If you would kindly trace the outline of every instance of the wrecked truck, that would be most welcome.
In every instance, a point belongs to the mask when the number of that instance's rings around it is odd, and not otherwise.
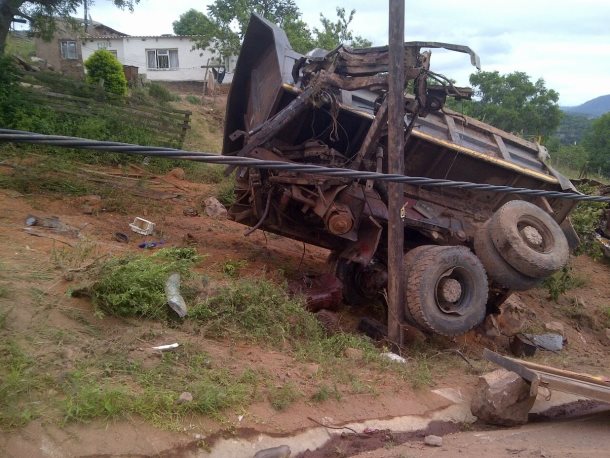
[[[578,240],[567,217],[575,204],[571,201],[541,197],[531,198],[502,193],[405,185],[401,217],[404,227],[405,319],[425,331],[450,336],[462,334],[482,322],[514,291],[528,290],[564,266]],[[388,48],[355,49],[343,45],[331,51],[315,50],[305,56],[293,51],[283,30],[259,16],[253,14],[246,32],[227,102],[223,154],[262,159],[388,173],[387,108]],[[260,229],[331,250],[328,263],[343,284],[344,301],[357,306],[373,302],[387,285],[387,257],[388,197],[384,182],[281,170],[263,170],[238,166],[235,170],[235,202],[229,209],[230,218],[254,229]],[[470,98],[472,90],[455,87],[450,80],[430,70],[431,49],[444,48],[469,55],[472,65],[479,66],[478,56],[465,46],[431,42],[405,42],[405,71],[409,90],[405,92],[405,175],[556,191],[575,190],[569,181],[549,166],[546,148],[446,108],[447,97]]]

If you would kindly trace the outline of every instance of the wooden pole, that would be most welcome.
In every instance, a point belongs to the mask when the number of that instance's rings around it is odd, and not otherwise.
[[[388,161],[390,174],[404,174],[404,98],[403,93],[405,84],[404,63],[404,36],[405,0],[389,0],[389,79],[388,102]],[[404,185],[399,183],[388,183],[389,212],[388,229],[388,339],[399,346],[402,342],[400,325],[403,320],[404,289],[403,266],[404,228],[400,215],[404,200]]]

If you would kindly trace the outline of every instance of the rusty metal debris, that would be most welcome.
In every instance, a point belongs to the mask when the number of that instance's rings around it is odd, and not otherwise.
[[[610,404],[610,380],[604,376],[595,376],[588,374],[574,372],[534,363],[527,361],[510,358],[502,356],[485,348],[483,355],[484,358],[508,370],[516,373],[524,379],[531,383],[531,394],[536,395],[540,387],[578,395]]]
[[[303,56],[293,51],[282,29],[253,14],[244,41],[228,101],[223,154],[267,160],[345,168],[360,172],[388,172],[388,46],[357,50],[342,45],[329,52],[318,52]],[[399,207],[405,235],[404,254],[424,245],[417,255],[405,258],[405,279],[410,285],[405,295],[405,320],[427,331],[453,336],[470,330],[509,296],[511,291],[530,288],[562,266],[567,259],[569,238],[572,249],[578,240],[567,218],[575,202],[543,197],[525,197],[522,203],[511,202],[515,195],[471,191],[466,189],[423,188],[407,183]],[[228,217],[252,228],[258,228],[332,250],[332,266],[344,286],[344,298],[351,302],[370,303],[387,286],[389,201],[387,184],[375,181],[317,174],[278,170],[264,170],[237,166],[235,200]],[[431,49],[439,47],[470,54],[471,62],[479,67],[478,56],[467,47],[429,42],[404,43],[404,70],[410,92],[404,96],[404,174],[556,191],[575,190],[570,182],[548,165],[546,148],[444,108],[447,97],[470,98],[472,90],[454,86],[449,79],[431,71]]]

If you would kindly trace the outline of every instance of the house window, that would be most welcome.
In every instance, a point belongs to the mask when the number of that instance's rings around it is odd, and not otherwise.
[[[71,41],[65,40],[66,41],[60,41],[61,55],[63,59],[77,59],[76,41]]]
[[[178,69],[179,65],[178,58],[178,49],[155,49],[153,50],[147,50],[147,69]]]

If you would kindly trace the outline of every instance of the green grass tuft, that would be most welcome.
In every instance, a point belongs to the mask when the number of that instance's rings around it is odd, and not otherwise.
[[[160,250],[149,256],[145,255],[129,256],[108,261],[101,267],[98,281],[92,286],[92,297],[94,304],[106,313],[122,316],[139,316],[156,319],[165,318],[167,311],[164,284],[171,273],[176,272],[182,274],[182,280],[188,279],[193,265],[201,259],[193,248],[170,248]]]
[[[295,386],[291,383],[287,383],[280,386],[277,386],[269,389],[268,396],[270,402],[273,408],[279,411],[284,410],[290,405],[297,400],[300,396]]]
[[[222,288],[213,296],[191,308],[188,315],[193,319],[202,322],[202,331],[211,336],[233,336],[268,344],[279,345],[300,340],[320,340],[322,336],[322,329],[313,315],[304,308],[301,300],[289,296],[285,288],[266,280],[238,279],[231,284]]]

